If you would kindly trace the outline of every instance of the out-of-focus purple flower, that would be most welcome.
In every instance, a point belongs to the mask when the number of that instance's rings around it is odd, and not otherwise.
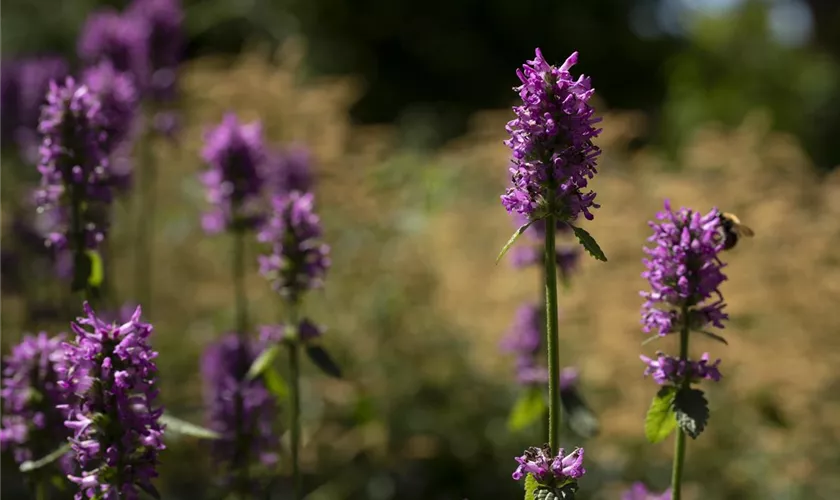
[[[268,192],[275,194],[284,194],[293,191],[308,192],[312,189],[313,181],[313,175],[311,169],[311,153],[307,148],[301,145],[297,145],[283,150],[274,150],[268,156],[268,160],[265,165],[265,176]]]
[[[621,500],[670,500],[672,499],[670,488],[661,494],[657,494],[649,491],[643,482],[636,482],[631,487],[622,494]]]
[[[526,303],[517,310],[514,321],[508,333],[503,339],[501,343],[502,350],[522,356],[528,356],[533,357],[537,355],[541,352],[542,340],[542,336],[541,326],[543,322],[543,317],[541,309],[538,305],[531,303]]]
[[[567,455],[562,447],[556,456],[552,455],[551,448],[545,444],[542,448],[532,447],[528,448],[522,456],[514,458],[520,464],[511,476],[517,481],[525,477],[528,473],[532,474],[539,484],[557,487],[577,480],[584,476],[586,472],[583,466],[584,448],[577,448]]]
[[[161,111],[155,114],[152,125],[157,132],[163,136],[172,139],[176,138],[182,126],[180,113],[170,110],[168,111]]]
[[[699,361],[683,360],[658,352],[655,360],[643,355],[639,357],[647,366],[644,376],[652,375],[653,379],[660,385],[671,384],[678,386],[687,378],[693,383],[704,379],[718,382],[722,377],[718,369],[720,358],[710,365],[708,353],[704,353]]]
[[[60,446],[70,434],[64,423],[67,412],[56,407],[65,403],[65,395],[58,385],[59,366],[63,361],[62,343],[64,338],[63,333],[51,338],[44,331],[36,336],[26,335],[4,360],[2,387],[2,428],[0,432],[0,448],[12,451],[17,463],[44,457]],[[66,474],[72,472],[72,460],[69,454],[60,460],[59,465]]]
[[[524,233],[530,243],[526,246],[520,246],[511,250],[511,257],[512,265],[516,268],[520,268],[543,263],[545,230],[545,220],[537,220]],[[579,247],[562,247],[558,246],[556,250],[556,263],[561,276],[566,278],[576,269],[579,262],[580,252]],[[571,231],[569,225],[559,220],[556,226],[557,233],[566,234]],[[526,223],[528,218],[516,213],[514,220],[518,227]]]
[[[595,192],[583,192],[596,173],[596,160],[601,150],[591,142],[601,131],[592,126],[599,122],[589,101],[594,92],[587,77],[581,76],[575,81],[568,70],[577,63],[578,53],[574,53],[559,67],[549,65],[538,48],[535,59],[528,62],[516,73],[523,85],[516,88],[523,103],[513,108],[516,118],[508,123],[506,128],[511,138],[504,143],[512,150],[511,171],[512,185],[502,197],[502,203],[509,213],[517,213],[530,219],[552,211],[563,221],[575,221],[581,213],[588,219],[594,218],[590,210],[599,207],[594,201]]]
[[[569,366],[562,369],[560,375],[560,382],[559,386],[561,391],[566,390],[576,385],[579,379],[579,371],[574,367]]]
[[[202,157],[210,168],[201,174],[200,178],[206,189],[207,200],[212,206],[212,210],[204,215],[202,222],[205,232],[213,234],[229,229],[236,230],[253,227],[261,221],[260,206],[260,196],[264,181],[262,174],[263,164],[265,157],[261,122],[241,124],[235,114],[227,113],[220,124],[206,134]]]
[[[287,334],[289,329],[284,325],[264,325],[260,327],[260,341],[266,345],[270,345],[286,341],[299,340],[304,344],[321,338],[325,330],[324,328],[316,324],[307,318],[303,318],[299,323],[297,327],[297,334],[294,338],[290,338]]]
[[[231,333],[206,348],[202,358],[201,366],[204,383],[204,396],[210,428],[221,434],[222,438],[213,442],[214,455],[219,462],[237,467],[245,466],[254,457],[268,466],[278,461],[277,446],[279,439],[272,426],[277,412],[276,404],[261,379],[246,382],[245,375],[261,350],[263,343],[243,342],[239,335]]]
[[[79,56],[86,65],[94,65],[104,60],[110,61],[117,71],[127,73],[131,75],[137,88],[143,91],[147,88],[150,77],[148,46],[149,28],[148,23],[141,19],[119,13],[111,9],[107,8],[96,11],[89,16],[80,34],[77,49]]]
[[[314,194],[294,191],[290,193],[276,196],[272,201],[273,212],[270,218],[257,235],[260,242],[272,244],[272,253],[259,256],[260,272],[271,281],[274,288],[280,295],[295,303],[305,291],[321,287],[327,270],[330,266],[329,247],[321,242],[322,230],[319,217],[314,211]]]
[[[152,73],[150,81],[151,97],[157,101],[170,101],[175,97],[178,66],[183,56],[184,42],[184,34],[183,27],[184,13],[179,0],[134,0],[126,10],[126,17],[147,26],[147,52]]]
[[[656,332],[661,336],[678,331],[687,322],[690,329],[701,330],[710,324],[717,328],[724,328],[723,321],[729,318],[723,311],[725,304],[718,287],[727,278],[722,272],[724,265],[717,256],[723,250],[722,231],[718,209],[713,209],[706,215],[684,208],[674,213],[669,201],[665,200],[665,210],[657,214],[657,220],[649,222],[654,234],[647,240],[654,243],[655,247],[643,249],[650,258],[642,259],[647,270],[641,274],[650,284],[651,291],[642,291],[641,295],[645,300],[642,309],[642,323],[644,332]],[[688,317],[681,317],[684,309],[688,310]]]
[[[159,421],[163,409],[154,403],[159,391],[156,387],[157,369],[154,359],[158,356],[147,342],[154,327],[140,321],[141,308],[137,307],[129,321],[123,324],[103,322],[86,302],[84,308],[86,316],[70,324],[76,338],[72,343],[64,343],[65,361],[60,386],[68,396],[69,416],[65,424],[72,431],[71,446],[81,470],[80,475],[67,477],[79,487],[77,498],[139,498],[138,488],[153,492],[152,479],[157,476],[158,453],[165,448],[163,441],[163,427]]]
[[[66,248],[69,242],[73,212],[80,218],[79,228],[84,234],[83,244],[89,248],[96,248],[104,238],[107,222],[107,209],[112,199],[106,150],[105,124],[98,98],[85,86],[68,77],[62,85],[52,83],[47,98],[47,104],[43,109],[39,129],[42,139],[38,169],[42,176],[41,185],[35,196],[39,212],[51,211],[53,226],[46,241],[60,250]]]
[[[100,103],[100,110],[103,130],[106,134],[104,149],[110,154],[122,144],[131,131],[137,112],[139,98],[136,88],[130,75],[117,71],[110,60],[104,60],[95,66],[89,68],[83,73],[82,82],[98,99]]]

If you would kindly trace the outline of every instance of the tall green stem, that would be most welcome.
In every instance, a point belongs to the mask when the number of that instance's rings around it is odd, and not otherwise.
[[[681,483],[685,457],[686,438],[686,434],[683,430],[678,428],[675,443],[675,450],[671,482],[672,488],[672,500],[681,500]],[[688,359],[689,329],[687,319],[688,317],[688,308],[684,306],[681,312],[684,323],[680,332],[680,358],[683,362]],[[687,378],[683,383],[681,389],[686,387],[690,381]]]
[[[141,159],[135,170],[135,177],[138,183],[136,214],[135,271],[135,287],[136,299],[142,305],[146,316],[150,315],[152,308],[151,300],[152,296],[153,261],[155,208],[156,182],[156,168],[153,147],[153,129],[149,126],[140,144],[141,154]],[[153,109],[147,113],[147,120],[153,120]]]
[[[47,500],[47,488],[45,482],[40,479],[36,482],[35,489],[35,496],[36,500]]]
[[[555,256],[556,252],[555,235],[556,219],[553,214],[545,217],[545,253],[544,257],[545,267],[546,328],[549,376],[549,443],[554,454],[559,450],[560,444],[559,440],[562,417],[562,408],[559,383],[560,378],[559,351],[557,275]]]
[[[239,364],[244,370],[239,376],[244,377],[249,364],[248,349],[248,337],[247,333],[248,325],[247,298],[244,281],[245,277],[245,251],[244,230],[235,224],[233,231],[233,242],[232,265],[235,301],[236,333],[239,338]],[[235,423],[236,443],[233,463],[236,470],[237,479],[235,487],[242,498],[248,498],[250,489],[249,470],[249,448],[250,440],[244,420],[244,403],[241,391],[237,391],[235,397]]]
[[[300,415],[301,411],[300,392],[300,347],[298,327],[298,308],[296,303],[292,303],[290,306],[288,327],[294,328],[297,334],[288,345],[289,355],[289,365],[291,382],[290,393],[291,402],[290,413],[290,422],[292,471],[295,500],[301,500],[303,496],[302,476],[300,470],[300,444],[301,436]]]

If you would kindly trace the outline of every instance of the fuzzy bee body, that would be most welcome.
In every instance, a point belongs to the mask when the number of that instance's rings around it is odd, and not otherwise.
[[[741,237],[750,237],[754,236],[754,231],[746,225],[742,224],[739,218],[733,214],[729,213],[722,213],[719,215],[723,231],[724,246],[723,247],[724,250],[729,250],[735,247]]]

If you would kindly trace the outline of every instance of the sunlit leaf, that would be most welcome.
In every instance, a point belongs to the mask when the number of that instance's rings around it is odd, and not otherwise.
[[[49,454],[41,458],[34,461],[26,461],[22,463],[18,469],[22,472],[29,472],[46,466],[54,462],[70,451],[71,447],[70,443],[66,443]]]
[[[507,424],[508,429],[512,432],[520,431],[534,424],[544,417],[546,405],[541,389],[536,386],[522,393],[513,406],[510,413]]]
[[[220,439],[221,435],[214,431],[180,419],[167,414],[165,414],[160,417],[160,422],[166,426],[166,432],[169,433],[169,432],[202,439]]]
[[[94,250],[87,250],[86,253],[90,263],[90,270],[87,282],[90,287],[97,288],[101,287],[104,279],[104,267],[102,259],[99,253]]]
[[[539,486],[539,484],[532,474],[528,473],[525,480],[525,500],[534,500],[536,492]]]
[[[521,226],[516,230],[508,241],[503,247],[496,260],[497,264],[523,233],[535,222],[541,219],[535,219],[527,222]]]
[[[653,399],[645,420],[645,434],[648,441],[655,444],[664,440],[673,432],[677,424],[674,413],[673,404],[676,392],[676,388],[671,386],[666,386],[661,388]]]
[[[274,344],[261,352],[249,368],[246,376],[248,380],[252,380],[260,376],[274,361],[280,353],[280,345]]]
[[[272,364],[268,368],[263,371],[262,376],[267,389],[279,400],[285,400],[290,393],[289,387],[285,380],[276,368]]]

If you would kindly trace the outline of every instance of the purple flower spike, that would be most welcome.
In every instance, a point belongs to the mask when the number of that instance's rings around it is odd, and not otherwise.
[[[311,152],[303,146],[295,146],[282,151],[275,151],[270,154],[266,166],[265,178],[270,192],[274,194],[285,194],[293,191],[308,192],[312,189],[313,181],[313,175],[311,171]]]
[[[42,176],[40,189],[36,192],[35,199],[39,212],[51,212],[52,226],[48,232],[47,243],[60,250],[68,247],[71,227],[71,212],[75,206],[81,219],[80,226],[84,234],[83,244],[88,248],[96,248],[104,238],[107,224],[107,209],[112,199],[108,163],[106,155],[106,123],[103,116],[99,99],[86,86],[78,84],[69,76],[62,85],[52,83],[47,98],[47,104],[43,109],[39,129],[43,137],[40,149],[40,162],[38,168]]]
[[[577,448],[567,456],[561,448],[557,455],[553,455],[549,446],[545,444],[542,448],[532,447],[528,448],[522,456],[514,458],[519,464],[512,476],[514,480],[522,480],[529,472],[542,485],[554,487],[559,487],[577,480],[584,476],[586,472],[583,466],[584,448]]]
[[[648,365],[645,371],[644,376],[652,375],[653,379],[660,385],[671,384],[678,386],[687,378],[693,383],[703,380],[719,381],[722,376],[717,368],[721,360],[719,359],[709,364],[709,353],[704,353],[699,361],[683,360],[658,352],[655,360],[640,354],[640,359]]]
[[[69,415],[65,425],[74,432],[71,442],[73,452],[81,470],[80,475],[67,477],[79,486],[78,498],[116,498],[139,499],[139,489],[154,490],[151,480],[157,476],[158,453],[163,449],[163,426],[158,422],[163,410],[155,405],[157,368],[154,360],[158,355],[147,343],[153,327],[140,321],[141,309],[137,307],[129,321],[123,324],[104,322],[86,302],[84,308],[86,316],[70,324],[76,338],[72,343],[64,343],[65,364],[60,386],[68,396],[67,408]]]
[[[207,199],[213,208],[203,217],[203,227],[207,233],[214,234],[227,229],[240,229],[251,228],[260,222],[259,212],[260,194],[263,186],[262,165],[265,159],[265,149],[263,144],[262,127],[260,123],[241,124],[235,114],[229,113],[223,119],[221,124],[207,133],[202,156],[210,168],[201,174],[201,180],[207,190]]]
[[[725,304],[718,287],[727,279],[721,269],[726,266],[717,257],[723,249],[722,229],[718,209],[703,214],[683,208],[676,212],[672,211],[670,202],[665,200],[665,210],[657,214],[657,220],[649,223],[655,233],[648,240],[656,246],[643,249],[650,258],[642,259],[647,270],[641,275],[650,282],[651,291],[640,292],[645,301],[642,307],[642,322],[645,333],[656,332],[661,336],[676,332],[686,323],[693,330],[702,330],[710,325],[719,328],[724,328],[723,321],[729,318],[723,311]],[[684,309],[688,311],[688,317],[681,317]]]
[[[637,482],[633,484],[631,488],[625,491],[622,495],[621,500],[672,500],[670,488],[661,494],[657,494],[649,491],[643,482]]]
[[[511,138],[504,143],[512,150],[511,173],[512,185],[502,197],[502,202],[507,211],[532,219],[552,209],[561,221],[575,221],[582,213],[587,220],[594,218],[590,210],[600,207],[594,201],[595,193],[586,189],[589,181],[596,173],[596,160],[601,150],[591,142],[601,131],[592,126],[601,120],[594,116],[594,110],[588,102],[593,94],[589,78],[582,76],[574,80],[569,70],[577,61],[578,53],[573,53],[560,68],[549,65],[538,48],[535,59],[528,62],[516,73],[523,85],[515,88],[523,102],[513,108],[516,118],[508,123],[506,128]]]
[[[252,457],[259,458],[262,463],[270,465],[277,461],[277,444],[279,440],[272,427],[277,411],[275,402],[261,380],[243,381],[248,370],[264,344],[243,343],[239,335],[229,333],[219,341],[207,347],[202,357],[201,368],[205,385],[204,396],[210,428],[221,434],[222,438],[213,442],[213,452],[219,463],[241,465]],[[242,456],[243,450],[237,448],[237,429],[241,429],[243,435],[248,436],[247,457]],[[242,404],[241,420],[237,423],[237,404]]]
[[[58,386],[58,375],[63,358],[63,333],[51,338],[43,332],[36,336],[26,335],[21,343],[12,348],[11,354],[4,359],[2,387],[2,427],[0,431],[0,449],[11,450],[17,463],[40,458],[50,453],[71,435],[64,425],[66,411],[57,407],[65,403],[65,395]],[[68,454],[59,461],[59,466],[66,473],[72,472],[72,456]]]
[[[259,256],[260,272],[272,282],[274,289],[282,296],[292,302],[297,302],[305,291],[321,287],[327,270],[330,266],[329,247],[321,241],[322,231],[319,217],[314,213],[314,196],[310,193],[293,192],[277,196],[272,200],[273,214],[258,234],[259,241],[272,244],[272,254]]]
[[[185,39],[183,27],[184,13],[179,0],[133,0],[126,12],[126,17],[135,22],[143,24],[147,27],[146,49],[152,74],[149,83],[152,98],[160,102],[167,102],[175,99],[178,66],[182,59]]]
[[[105,60],[97,65],[86,70],[83,75],[82,81],[99,100],[105,137],[105,149],[110,154],[119,146],[130,132],[133,121],[136,117],[138,102],[138,95],[131,76],[117,71],[109,60]]]
[[[150,77],[149,58],[147,46],[149,31],[147,23],[134,17],[121,14],[111,9],[102,9],[90,15],[82,29],[77,48],[79,57],[88,65],[94,65],[104,60],[110,61],[117,71],[131,74],[138,89],[145,89]]]

